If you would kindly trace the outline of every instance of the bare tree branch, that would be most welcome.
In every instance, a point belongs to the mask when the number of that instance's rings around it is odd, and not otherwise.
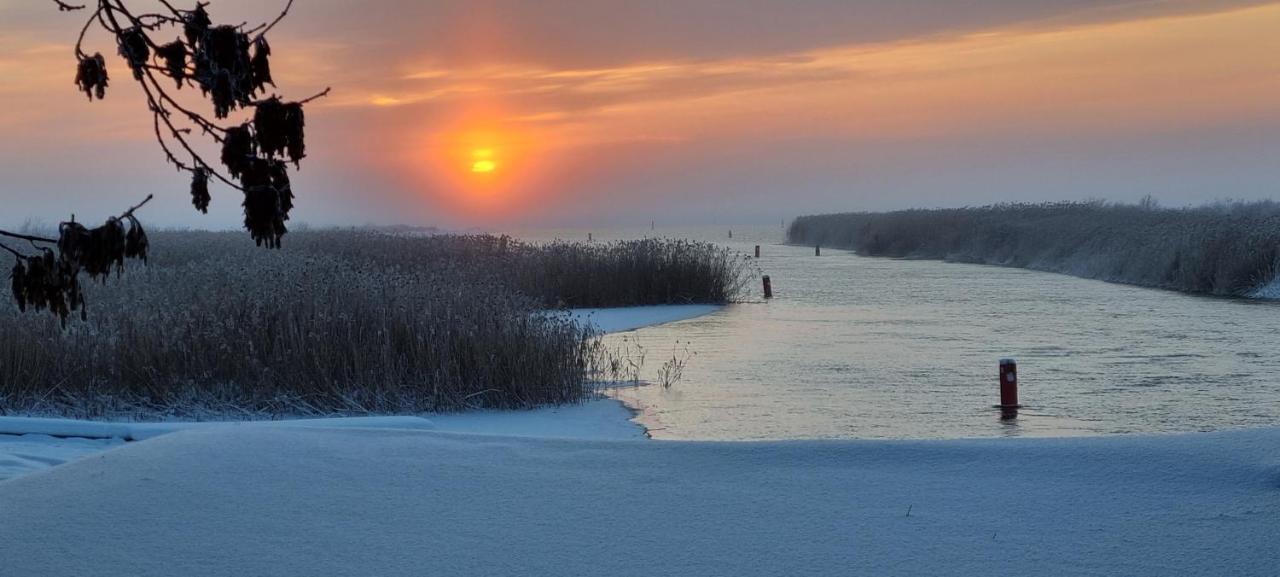
[[[66,3],[61,0],[53,0],[58,7],[60,11],[72,11],[84,9],[86,5],[71,5]]]
[[[57,239],[21,234],[0,229],[0,236],[33,242],[38,242],[54,244],[57,244]]]
[[[25,255],[11,248],[3,243],[0,243],[0,247],[9,252],[17,258],[25,258]]]
[[[293,3],[293,0],[288,0],[287,4],[279,15],[271,22],[265,25],[260,32],[258,32],[254,39],[255,40],[262,37],[284,18],[288,13]],[[255,30],[251,30],[247,33],[253,33]]]

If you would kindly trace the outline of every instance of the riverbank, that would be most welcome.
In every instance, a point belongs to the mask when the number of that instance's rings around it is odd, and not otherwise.
[[[1280,258],[1280,205],[1272,202],[1222,202],[1198,207],[1162,208],[1153,204],[1131,205],[1092,201],[1031,204],[1017,203],[949,209],[919,209],[877,213],[870,212],[803,216],[794,220],[787,231],[788,243],[849,249],[866,256],[940,260],[1031,269],[1131,285],[1218,296],[1274,298]]]
[[[387,428],[498,435],[554,438],[617,439],[640,439],[648,437],[645,428],[632,420],[636,413],[620,401],[601,398],[580,403],[517,411],[477,411],[409,416],[344,417],[323,419],[257,420],[210,422],[173,421],[162,422],[102,421],[51,418],[0,416],[0,480],[9,479],[66,463],[131,442],[141,441],[176,432],[259,425],[264,426],[318,428]],[[616,333],[698,317],[723,308],[717,305],[666,305],[616,308],[572,309],[554,314],[599,333]]]

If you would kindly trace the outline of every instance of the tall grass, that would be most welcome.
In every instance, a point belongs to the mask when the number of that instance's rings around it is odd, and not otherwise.
[[[1135,205],[1111,204],[1097,201],[1036,204],[1004,204],[974,208],[913,210],[882,213],[854,213],[808,216],[795,219],[788,231],[788,242],[850,249],[867,256],[930,259],[1020,267],[1143,286],[1222,296],[1250,296],[1266,291],[1280,269],[1280,204],[1272,202],[1220,203],[1193,208],[1165,209],[1149,204]]]
[[[671,239],[645,239],[591,244],[562,242],[540,245],[518,245],[507,273],[516,288],[550,306],[589,307],[700,303],[726,303],[738,298],[752,279],[751,262],[746,256],[709,243]]]
[[[258,250],[238,233],[154,232],[150,265],[88,289],[88,319],[63,330],[53,316],[18,312],[10,299],[0,299],[0,411],[8,413],[181,418],[419,412],[476,408],[512,408],[580,401],[592,392],[588,378],[600,350],[594,334],[561,316],[539,314],[550,303],[605,305],[695,301],[712,303],[728,297],[721,283],[674,278],[691,270],[715,270],[718,260],[691,266],[680,243],[600,250],[558,246],[539,248],[489,236],[397,237],[362,231],[297,231],[281,251]],[[618,281],[579,285],[556,278],[562,274],[598,278],[626,270],[642,276],[645,268],[664,281],[636,289]],[[566,263],[564,254],[592,255]],[[689,268],[658,268],[672,260]],[[646,250],[668,258],[642,258]],[[707,259],[707,252],[688,258]]]
[[[709,243],[676,239],[650,239],[596,243],[555,242],[546,244],[524,243],[505,236],[475,235],[394,236],[371,231],[327,231],[323,237],[314,235],[292,240],[292,247],[302,251],[343,254],[348,257],[395,266],[432,267],[441,260],[464,260],[478,273],[538,301],[544,307],[590,307],[701,303],[725,304],[738,298],[753,278],[750,259],[727,248]]]

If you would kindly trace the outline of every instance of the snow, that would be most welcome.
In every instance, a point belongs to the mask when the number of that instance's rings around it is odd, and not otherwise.
[[[61,419],[0,417],[0,480],[19,476],[108,449],[128,441],[140,441],[180,431],[222,428],[258,427],[354,429],[434,430],[476,434],[556,438],[601,439],[646,439],[644,428],[630,420],[632,413],[619,402],[611,399],[596,399],[581,404],[524,411],[489,411],[430,415],[430,419],[416,416],[357,417],[268,421],[228,422],[107,423]]]
[[[420,430],[260,427],[192,428],[0,483],[1,540],[4,575],[380,575],[688,575],[715,576],[798,575],[1275,575],[1280,555],[1280,428],[1172,436],[957,441],[701,442],[597,441],[467,435]]]
[[[173,432],[197,428],[264,425],[292,427],[425,429],[500,435],[604,439],[644,438],[644,429],[630,421],[631,413],[615,400],[595,400],[579,405],[524,411],[431,415],[429,419],[413,416],[281,420],[270,422],[171,422],[155,423],[99,422],[44,418],[0,417],[0,481],[101,451],[124,441],[138,441]],[[603,332],[619,332],[701,316],[722,308],[715,305],[672,305],[601,309],[573,309],[564,312],[581,322],[590,322]]]
[[[601,331],[607,333],[623,332],[645,327],[689,319],[705,315],[723,309],[721,305],[690,304],[615,308],[591,308],[571,309],[565,312],[578,321],[592,324]]]
[[[0,417],[0,435],[16,435],[35,434],[53,437],[97,439],[115,438],[127,441],[143,440],[164,434],[195,428],[266,425],[293,427],[365,428],[431,429],[435,426],[427,419],[411,416],[388,416],[384,417],[350,417],[327,419],[301,419],[270,421],[202,422],[163,422],[145,423],[123,422],[102,422],[62,419],[18,417]]]
[[[117,446],[126,442],[121,438],[57,438],[42,434],[26,434],[22,435],[0,434],[0,481],[9,478],[61,464]]]
[[[1280,300],[1280,277],[1276,277],[1265,284],[1258,287],[1248,294],[1248,298],[1275,300]]]
[[[489,411],[432,415],[431,420],[439,431],[475,434],[570,439],[611,439],[618,440],[647,438],[643,427],[631,421],[632,412],[619,401],[612,399],[596,399],[577,405],[570,405],[525,411]]]

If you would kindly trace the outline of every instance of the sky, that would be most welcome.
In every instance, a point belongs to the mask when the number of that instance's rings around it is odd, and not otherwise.
[[[676,224],[769,223],[813,213],[1095,198],[1130,202],[1150,194],[1167,206],[1280,195],[1280,2],[1234,0],[471,0],[299,0],[270,35],[278,94],[298,100],[331,86],[332,94],[307,106],[308,155],[296,176],[294,221],[316,225],[405,224],[463,228]],[[73,46],[86,12],[59,12],[51,0],[0,0],[0,226],[105,217],[154,192],[144,220],[164,227],[233,228],[241,222],[239,192],[214,185],[209,215],[191,208],[186,177],[164,163],[142,95],[106,34],[89,32],[85,48],[105,54],[112,81],[105,101],[89,101],[75,89]],[[214,0],[208,10],[216,23],[262,22],[275,18],[285,0]],[[179,91],[184,104],[203,105],[196,91]],[[147,12],[153,0],[128,0]]]

